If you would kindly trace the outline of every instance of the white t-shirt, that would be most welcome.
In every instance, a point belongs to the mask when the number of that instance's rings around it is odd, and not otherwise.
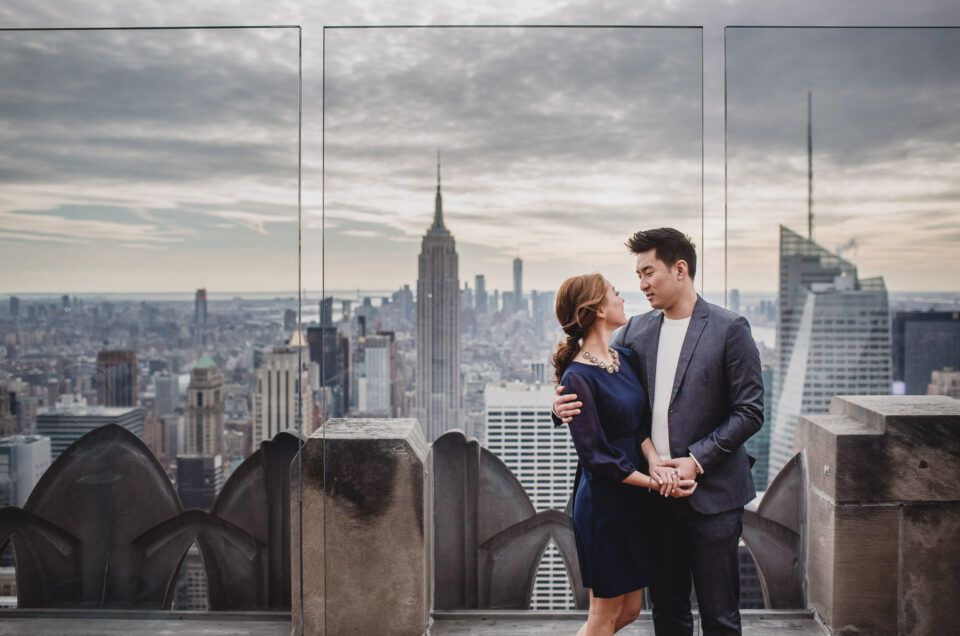
[[[671,455],[670,450],[668,412],[682,345],[691,317],[677,320],[668,319],[664,316],[659,336],[652,418],[652,426],[651,439],[661,459],[669,459]]]

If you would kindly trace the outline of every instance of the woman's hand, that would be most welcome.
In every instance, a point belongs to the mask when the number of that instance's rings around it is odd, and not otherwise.
[[[677,492],[679,479],[676,470],[669,466],[657,465],[651,467],[651,476],[655,478],[660,485],[659,493],[665,497],[674,496],[679,496],[675,494]]]

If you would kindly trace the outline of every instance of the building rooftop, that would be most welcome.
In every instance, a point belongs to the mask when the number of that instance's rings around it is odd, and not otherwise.
[[[202,369],[213,368],[217,366],[215,362],[212,358],[208,353],[203,353],[197,362],[194,368],[198,369]]]
[[[39,442],[45,439],[49,439],[48,437],[40,435],[15,435],[1,438],[0,439],[0,446],[13,446],[22,445]]]

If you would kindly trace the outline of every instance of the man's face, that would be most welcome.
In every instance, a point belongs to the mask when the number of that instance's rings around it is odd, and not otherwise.
[[[669,268],[657,257],[655,248],[637,255],[636,272],[640,282],[640,287],[653,309],[666,309],[672,306],[677,299],[680,289],[677,273],[677,264]]]

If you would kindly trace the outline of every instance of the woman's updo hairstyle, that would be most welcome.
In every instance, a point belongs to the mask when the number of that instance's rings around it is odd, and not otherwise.
[[[579,349],[579,343],[587,334],[597,318],[597,314],[605,303],[607,291],[605,278],[597,272],[570,278],[563,282],[557,294],[556,305],[556,316],[566,336],[566,341],[559,342],[552,359],[555,370],[555,379],[559,383],[565,370],[573,360]]]

